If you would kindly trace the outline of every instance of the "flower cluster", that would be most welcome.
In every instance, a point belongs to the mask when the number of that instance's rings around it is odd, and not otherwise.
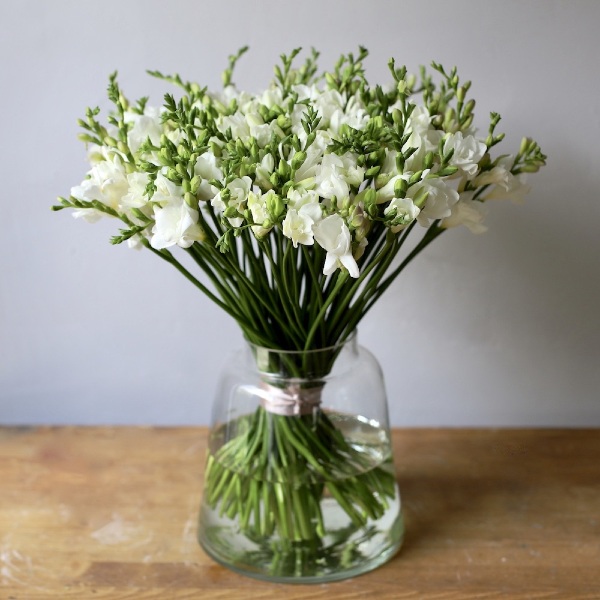
[[[112,75],[108,93],[116,108],[105,125],[98,122],[98,109],[88,109],[81,137],[88,145],[91,168],[85,180],[54,208],[74,208],[74,216],[93,221],[105,214],[119,219],[127,225],[113,241],[146,246],[173,263],[169,248],[176,246],[190,250],[202,268],[216,274],[217,283],[223,281],[218,267],[243,271],[252,281],[276,282],[277,276],[262,279],[254,266],[219,258],[218,254],[261,256],[260,264],[276,270],[289,250],[296,253],[292,263],[311,271],[308,281],[323,288],[323,278],[340,271],[356,279],[378,265],[375,271],[389,267],[381,252],[393,252],[416,222],[427,230],[427,243],[445,229],[462,224],[474,232],[482,232],[485,202],[495,198],[521,199],[527,190],[523,174],[537,171],[546,159],[535,142],[525,137],[517,154],[492,157],[490,150],[504,138],[495,132],[500,116],[492,112],[488,131],[482,137],[473,126],[475,101],[467,97],[471,82],[461,83],[455,68],[448,72],[439,64],[432,64],[440,82],[436,83],[424,68],[418,78],[389,62],[393,82],[388,88],[368,85],[362,65],[367,52],[362,47],[357,55],[342,56],[331,72],[318,74],[315,50],[298,69],[292,66],[299,50],[285,56],[275,70],[275,79],[265,91],[254,95],[238,91],[232,83],[233,68],[245,49],[230,58],[222,92],[215,93],[175,76],[150,73],[181,87],[184,93],[179,100],[168,94],[161,109],[149,106],[146,98],[130,104]]]

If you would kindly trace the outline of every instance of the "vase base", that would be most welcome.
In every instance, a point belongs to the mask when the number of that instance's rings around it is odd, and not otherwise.
[[[237,573],[257,579],[281,583],[309,584],[324,583],[351,578],[371,571],[389,561],[399,550],[403,541],[404,527],[398,494],[384,516],[349,535],[347,529],[338,529],[312,543],[307,541],[281,543],[276,540],[265,542],[253,541],[241,533],[234,522],[226,523],[226,519],[216,517],[213,511],[204,506],[201,512],[201,526],[199,530],[198,541],[206,553],[217,562]]]

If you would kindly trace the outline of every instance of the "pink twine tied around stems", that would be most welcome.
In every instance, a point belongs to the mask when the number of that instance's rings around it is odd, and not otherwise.
[[[312,414],[313,410],[320,405],[322,388],[320,387],[304,388],[297,384],[292,384],[282,388],[276,387],[266,383],[262,382],[255,392],[260,398],[260,405],[268,412],[283,416],[295,416]]]

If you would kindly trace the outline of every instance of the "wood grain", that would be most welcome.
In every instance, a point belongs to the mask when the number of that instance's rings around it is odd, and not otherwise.
[[[407,524],[407,540],[399,555],[374,572],[344,582],[310,586],[270,584],[245,578],[213,563],[198,546],[195,537],[207,431],[202,428],[67,427],[61,428],[0,428],[0,600],[78,599],[151,600],[215,599],[322,600],[370,598],[387,599],[600,599],[600,430],[445,430],[415,429],[394,431],[395,459]]]

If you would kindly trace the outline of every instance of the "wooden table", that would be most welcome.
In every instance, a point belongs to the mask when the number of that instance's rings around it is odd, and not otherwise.
[[[392,561],[375,571],[345,582],[310,586],[269,584],[239,576],[212,562],[196,544],[195,533],[207,431],[203,428],[70,427],[66,428],[0,428],[0,599],[5,600],[76,599],[266,599],[470,599],[600,599],[600,430],[553,430],[411,429],[394,431],[395,461],[408,526],[404,548]]]

